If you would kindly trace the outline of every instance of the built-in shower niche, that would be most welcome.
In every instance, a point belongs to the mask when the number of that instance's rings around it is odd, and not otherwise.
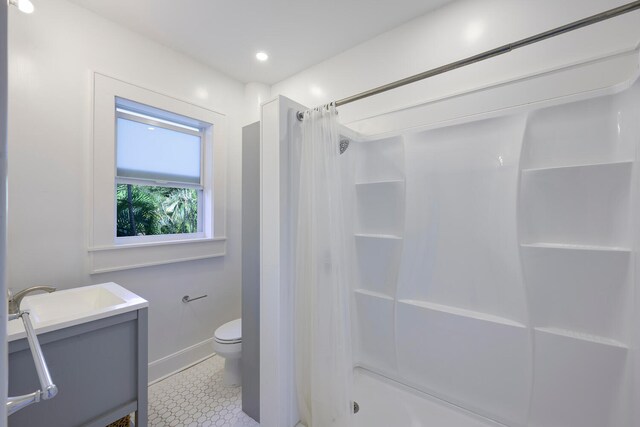
[[[402,249],[402,239],[396,236],[364,235],[356,235],[356,252],[358,280],[360,288],[375,293],[384,295],[394,299],[396,292],[396,287],[398,271]]]
[[[354,361],[356,365],[366,367],[383,374],[394,374],[396,370],[395,340],[394,321],[395,303],[394,298],[360,289],[355,291],[355,314],[357,335]]]
[[[379,236],[383,239],[389,237],[402,237],[404,225],[404,159],[403,138],[399,136],[390,138],[357,142],[356,147],[357,152],[355,158],[356,208],[355,233],[361,235],[366,235],[372,237]],[[370,240],[370,244],[375,243]]]
[[[625,389],[628,385],[624,377],[628,377],[628,349],[623,345],[613,342],[606,343],[601,340],[592,340],[587,337],[565,331],[537,329],[535,335],[534,362],[536,366],[530,424],[533,427],[577,426],[582,427],[627,426],[628,422],[621,421],[627,417],[625,407],[628,403],[623,399],[628,393]]]
[[[638,130],[638,104],[639,87],[637,82],[629,89],[620,93],[540,110],[529,114],[524,140],[520,190],[519,217],[522,267],[529,297],[529,306],[534,336],[534,383],[529,425],[536,427],[574,426],[595,427],[629,425],[630,405],[623,397],[629,395],[629,349],[632,333],[630,329],[633,298],[633,258],[634,236],[631,220],[634,192],[633,180]]]
[[[384,181],[403,181],[405,176],[404,163],[404,151],[403,147],[404,143],[402,135],[394,137],[377,140],[360,141],[355,148],[359,151],[355,159],[356,183],[370,183]]]
[[[355,154],[355,213],[354,226],[358,281],[356,288],[395,298],[399,263],[402,250],[402,237],[404,233],[404,216],[405,194],[404,171],[404,145],[402,136],[377,140],[361,141],[354,144]]]
[[[523,237],[523,244],[539,244],[578,245],[592,247],[628,248],[630,244],[629,219],[632,161],[539,169],[526,169],[522,171],[521,194],[521,214]]]
[[[369,368],[383,374],[394,375],[396,371],[395,346],[395,302],[398,272],[403,246],[405,193],[404,172],[404,142],[402,136],[377,140],[357,141],[349,147],[355,163],[354,229],[356,268],[354,324],[356,332],[355,364]]]
[[[640,96],[640,87],[636,83],[631,88],[620,93],[542,109],[532,112],[527,123],[523,153],[522,169],[544,168],[619,162],[634,159],[639,125],[637,118],[638,110],[637,100]]]
[[[584,337],[591,336],[593,340],[600,340],[604,342],[627,342],[630,333],[627,329],[629,322],[628,316],[632,302],[631,275],[631,255],[629,251],[592,248],[577,248],[573,247],[524,245],[522,249],[524,262],[523,266],[529,290],[532,323],[538,328],[546,328],[546,330],[571,331]]]

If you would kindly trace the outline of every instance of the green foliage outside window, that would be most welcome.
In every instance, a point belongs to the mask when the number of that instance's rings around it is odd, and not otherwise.
[[[196,189],[147,186],[124,184],[117,184],[117,237],[169,234],[194,233],[198,232],[198,193]]]

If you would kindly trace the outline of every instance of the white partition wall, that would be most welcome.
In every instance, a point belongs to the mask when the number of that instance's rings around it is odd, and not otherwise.
[[[260,136],[261,141],[260,148],[260,424],[265,427],[295,426],[298,420],[294,386],[293,345],[293,302],[291,221],[294,203],[291,199],[294,171],[292,167],[292,144],[299,136],[295,116],[296,112],[304,107],[284,97],[280,97],[262,104]]]

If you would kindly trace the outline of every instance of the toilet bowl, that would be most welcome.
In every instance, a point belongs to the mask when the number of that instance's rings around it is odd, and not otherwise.
[[[214,350],[217,354],[225,359],[223,378],[224,384],[229,386],[241,384],[241,372],[240,361],[242,345],[241,323],[241,319],[237,319],[224,324],[215,330],[212,346]]]

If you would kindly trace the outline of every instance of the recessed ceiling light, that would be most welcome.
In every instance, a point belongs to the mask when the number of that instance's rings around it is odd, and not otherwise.
[[[9,4],[17,6],[20,11],[27,14],[30,14],[34,12],[34,7],[33,3],[29,0],[9,0]]]
[[[267,53],[262,51],[257,53],[256,54],[256,59],[262,62],[267,61],[269,57]]]

